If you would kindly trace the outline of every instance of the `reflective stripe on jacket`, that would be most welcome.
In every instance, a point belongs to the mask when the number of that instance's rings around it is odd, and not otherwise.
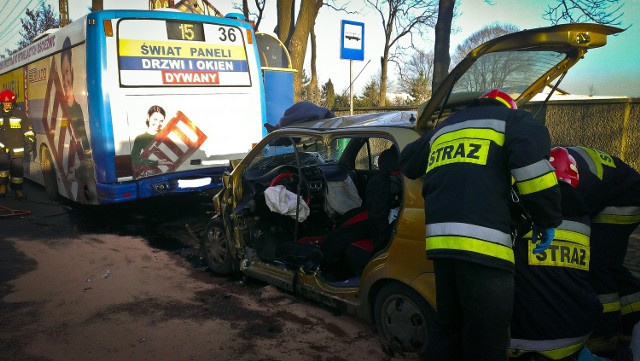
[[[549,340],[528,340],[512,338],[509,345],[509,357],[517,357],[526,353],[533,352],[540,354],[552,360],[558,360],[570,356],[579,352],[586,343],[589,338],[590,334],[577,337],[563,339]]]
[[[594,223],[621,224],[632,224],[640,222],[640,207],[631,206],[627,207],[618,207],[612,206],[605,208],[592,219],[593,224]]]
[[[19,109],[14,107],[9,113],[4,113],[0,112],[0,142],[7,153],[10,153],[10,158],[17,158],[22,157],[24,153],[25,135],[31,129],[29,120],[25,113]]]
[[[602,294],[598,294],[598,298],[603,308],[603,313],[616,312],[621,310],[621,306],[619,294],[617,293]]]
[[[511,235],[494,229],[470,224],[456,223],[445,223],[429,224],[426,228],[426,250],[455,250],[472,252],[502,259],[512,263],[514,262]]]
[[[640,311],[640,292],[636,292],[629,295],[624,296],[620,298],[620,310],[622,315],[626,315],[631,313]]]

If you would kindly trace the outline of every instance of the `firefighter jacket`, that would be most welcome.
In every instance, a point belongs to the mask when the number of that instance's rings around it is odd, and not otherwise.
[[[511,324],[511,339],[509,349],[510,357],[516,357],[528,352],[534,352],[542,355],[551,360],[563,359],[579,352],[587,341],[602,310],[598,297],[589,283],[590,237],[589,217],[582,201],[570,184],[561,183],[563,221],[556,229],[555,237],[550,247],[541,254],[533,254],[534,245],[531,241],[531,232],[527,233],[524,238],[516,240],[514,247],[516,269],[514,306]]]
[[[550,149],[550,138],[547,128],[531,116],[528,112],[499,106],[480,105],[466,108],[447,118],[435,128],[404,148],[400,158],[402,172],[409,178],[414,179],[424,175],[423,196],[425,200],[426,250],[428,258],[448,257],[465,260],[512,271],[514,267],[511,233],[511,219],[509,209],[511,198],[510,190],[513,176],[522,202],[537,226],[546,228],[558,226],[561,222],[559,190],[554,170],[548,160]]]
[[[568,147],[567,149],[577,162],[580,182],[576,189],[587,205],[593,223],[628,224],[640,223],[640,174],[620,159],[597,149],[584,147]]]
[[[25,137],[30,134],[32,134],[30,122],[26,114],[19,109],[14,107],[10,112],[6,113],[0,110],[0,151],[7,153],[9,153],[11,158],[19,158],[23,157],[25,149]]]
[[[635,320],[640,312],[640,282],[624,268],[623,263],[630,234],[640,223],[640,174],[620,159],[597,149],[584,147],[567,147],[568,152],[575,158],[578,168],[580,182],[576,189],[588,207],[595,235],[593,242],[594,248],[602,251],[591,260],[592,277],[591,282],[599,293],[600,300],[604,307],[603,311],[611,320],[615,320],[615,314],[619,311],[624,319]]]

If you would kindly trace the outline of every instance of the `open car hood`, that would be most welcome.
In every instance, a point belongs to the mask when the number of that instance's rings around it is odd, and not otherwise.
[[[418,131],[423,132],[433,127],[438,118],[444,117],[466,106],[481,95],[494,88],[499,88],[508,93],[520,107],[544,88],[578,62],[589,49],[600,47],[606,44],[607,35],[616,34],[624,29],[603,25],[574,23],[522,31],[495,38],[479,46],[469,53],[449,74],[433,93],[432,97],[420,107],[416,127]]]

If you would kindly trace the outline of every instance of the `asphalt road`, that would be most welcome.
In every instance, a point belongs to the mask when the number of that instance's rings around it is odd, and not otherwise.
[[[27,183],[27,201],[16,200],[12,195],[0,199],[0,360],[27,361],[212,360],[267,361],[329,360],[336,361],[382,360],[417,360],[415,355],[388,355],[384,351],[373,326],[257,281],[237,276],[225,277],[213,275],[198,257],[196,243],[186,228],[187,223],[196,234],[205,228],[211,196],[166,198],[112,206],[84,207],[65,202],[52,202],[46,199],[43,188]]]
[[[144,237],[155,247],[172,250],[183,247],[197,247],[194,236],[198,236],[206,224],[211,210],[211,199],[213,192],[196,195],[170,196],[120,204],[99,206],[82,206],[66,200],[52,201],[47,198],[43,187],[28,181],[25,185],[26,200],[16,200],[12,192],[0,200],[0,225],[2,229],[1,237],[29,237],[29,232],[39,232],[43,229],[51,229],[51,237],[71,235],[77,233],[101,233],[108,232],[126,235]]]

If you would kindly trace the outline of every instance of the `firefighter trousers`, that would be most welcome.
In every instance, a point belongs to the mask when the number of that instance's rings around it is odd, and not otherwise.
[[[507,361],[507,349],[509,341],[509,325],[513,309],[514,293],[514,274],[509,271],[456,259],[440,258],[434,260],[434,267],[436,283],[437,310],[435,331],[430,334],[425,359],[431,361],[460,361],[464,360],[485,361]]]
[[[637,227],[639,223],[629,224],[593,223],[591,227],[591,257],[589,274],[590,282],[603,303],[603,313],[592,335],[591,343],[593,348],[600,348],[594,342],[606,340],[613,340],[607,348],[612,352],[615,348],[615,341],[618,335],[630,336],[633,327],[640,319],[640,280],[625,267],[624,263],[630,236]]]
[[[0,152],[0,184],[5,186],[10,183],[12,189],[17,190],[22,190],[23,186],[24,169],[23,166],[23,158],[11,158],[9,154],[4,152]]]

